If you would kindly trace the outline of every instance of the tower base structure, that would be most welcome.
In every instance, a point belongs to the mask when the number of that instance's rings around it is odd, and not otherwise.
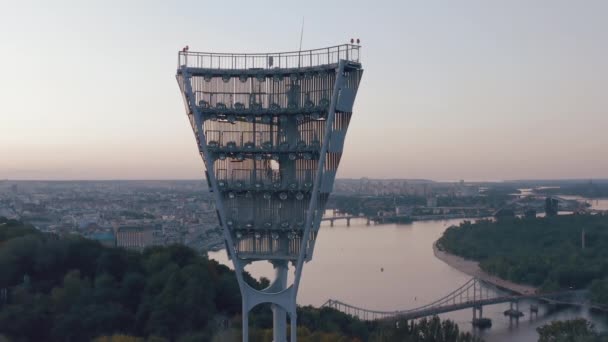
[[[260,291],[253,288],[247,284],[241,287],[241,292],[243,300],[242,307],[243,341],[246,342],[249,334],[248,323],[249,312],[257,305],[265,303],[270,303],[273,314],[273,342],[287,342],[287,316],[289,316],[291,325],[290,334],[290,341],[296,341],[297,321],[297,308],[293,286],[287,287],[288,267],[287,262],[281,261],[272,263],[275,270],[275,279],[268,287]]]

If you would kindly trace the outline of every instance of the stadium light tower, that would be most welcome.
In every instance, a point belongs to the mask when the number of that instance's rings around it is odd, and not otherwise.
[[[286,313],[291,321],[291,341],[296,342],[296,298],[304,262],[311,260],[315,242],[326,203],[332,188],[340,160],[356,94],[363,70],[359,60],[360,45],[348,44],[313,50],[278,53],[252,54],[190,52],[188,46],[178,53],[177,80],[184,99],[187,114],[206,168],[206,176],[210,190],[214,194],[218,218],[223,231],[228,256],[233,262],[242,296],[243,341],[248,341],[248,312],[259,303],[270,303],[273,312],[274,342],[286,342]],[[259,291],[246,284],[242,270],[249,262],[268,260],[275,267],[276,277],[267,289]],[[294,266],[294,283],[287,287],[287,277],[289,262]]]

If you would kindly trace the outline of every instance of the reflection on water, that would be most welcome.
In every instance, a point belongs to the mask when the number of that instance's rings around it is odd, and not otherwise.
[[[313,260],[305,265],[298,298],[298,304],[320,306],[328,299],[338,299],[350,304],[372,309],[393,310],[415,308],[442,297],[469,280],[470,276],[454,269],[434,257],[432,245],[450,225],[459,224],[462,219],[441,221],[421,221],[405,225],[390,224],[366,226],[365,220],[351,220],[351,227],[346,227],[345,221],[337,221],[334,228],[323,224],[318,237]],[[492,328],[480,334],[488,341],[537,341],[536,327],[552,320],[573,318],[581,316],[593,319],[598,328],[606,329],[605,316],[590,316],[586,309],[570,308],[557,312],[547,313],[547,308],[541,305],[538,319],[529,321],[529,302],[522,302],[519,307],[525,314],[517,327],[510,326],[509,321],[503,314],[509,304],[501,304],[484,307],[484,316],[493,319]],[[456,321],[463,330],[471,330],[472,308],[440,316]],[[256,263],[246,269],[255,276],[272,278],[272,266],[267,263]],[[224,250],[210,253],[210,257],[228,265]]]
[[[572,200],[577,200],[589,203],[591,205],[590,209],[601,210],[608,210],[608,199],[602,198],[604,199],[596,199],[586,198],[579,196],[560,195],[561,198]]]
[[[321,305],[328,299],[333,298],[357,305],[384,310],[391,310],[409,307],[432,300],[465,283],[470,277],[450,267],[434,257],[431,245],[449,225],[457,224],[462,220],[434,221],[417,222],[407,225],[378,225],[366,226],[365,220],[351,220],[351,227],[340,226],[344,221],[335,222],[336,226],[331,228],[323,224],[318,237],[312,261],[305,265],[298,298],[299,304]],[[247,269],[256,277],[264,276],[270,278],[274,275],[269,263],[251,265]],[[210,257],[226,263],[225,251],[210,253]]]

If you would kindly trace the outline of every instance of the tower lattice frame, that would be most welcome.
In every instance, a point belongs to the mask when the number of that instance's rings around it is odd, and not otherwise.
[[[178,54],[177,79],[197,144],[206,168],[205,174],[216,204],[218,219],[222,229],[228,257],[233,261],[243,300],[243,341],[248,341],[248,312],[260,303],[272,303],[275,342],[286,342],[286,315],[289,314],[291,325],[291,342],[296,341],[296,298],[304,262],[311,260],[322,216],[333,185],[340,160],[356,94],[363,70],[359,60],[360,45],[340,45],[326,48],[294,52],[259,54],[209,53],[182,51]],[[253,288],[244,281],[242,272],[248,263],[261,260],[271,261],[277,275],[269,287],[261,291]],[[292,263],[295,270],[293,285],[287,286],[288,263]]]

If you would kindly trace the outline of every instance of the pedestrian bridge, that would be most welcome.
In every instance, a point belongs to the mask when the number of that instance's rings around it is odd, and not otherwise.
[[[335,299],[331,299],[324,303],[322,307],[329,307],[364,320],[405,319],[410,320],[470,308],[474,308],[474,321],[477,317],[475,312],[479,311],[479,318],[481,318],[483,306],[502,303],[511,303],[510,311],[518,314],[518,301],[525,299],[535,299],[549,303],[573,305],[584,305],[584,290],[577,290],[548,293],[542,293],[508,294],[492,285],[477,278],[472,278],[463,285],[441,298],[428,304],[415,308],[402,310],[386,311],[368,309],[349,304]]]

